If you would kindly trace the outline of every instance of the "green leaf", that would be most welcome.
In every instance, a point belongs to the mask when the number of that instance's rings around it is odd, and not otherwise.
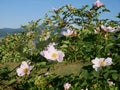
[[[105,8],[106,9],[101,10],[104,12],[110,12],[110,10],[109,10]]]
[[[105,79],[107,79],[109,75],[109,73],[106,73],[103,75]]]
[[[16,79],[11,79],[13,80],[10,80],[8,85],[10,85],[16,82]]]
[[[99,77],[99,73],[98,72],[94,70],[93,72],[92,72],[95,77]]]
[[[42,66],[46,65],[46,62],[41,62],[36,64],[39,66],[42,65]]]
[[[80,85],[82,86],[86,86],[88,84],[86,80]]]
[[[116,74],[112,74],[112,78],[115,80],[119,79],[118,78],[118,75]]]
[[[60,47],[63,48],[67,48],[69,46],[65,44],[64,44]]]
[[[87,78],[85,79],[89,78],[90,75],[89,75],[88,71],[85,71],[84,74],[84,78]]]
[[[117,73],[117,70],[110,70],[109,73]]]
[[[71,42],[67,41],[62,41],[62,43],[69,44]]]

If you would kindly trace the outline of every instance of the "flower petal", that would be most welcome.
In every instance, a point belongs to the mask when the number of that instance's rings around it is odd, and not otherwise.
[[[114,62],[112,62],[112,58],[107,57],[109,58],[105,59],[105,60],[106,65],[110,65]]]
[[[34,66],[29,66],[29,70],[32,70]]]
[[[23,61],[20,67],[20,68],[25,69],[23,68],[28,68],[29,67],[26,61]]]
[[[99,68],[99,67],[95,65],[93,65],[93,67],[97,72]]]
[[[23,76],[25,73],[24,74],[23,69],[19,68],[18,67],[16,71],[18,76]]]
[[[65,56],[63,52],[62,51],[58,51],[59,56],[57,60],[58,62],[62,62],[63,60],[64,55]]]

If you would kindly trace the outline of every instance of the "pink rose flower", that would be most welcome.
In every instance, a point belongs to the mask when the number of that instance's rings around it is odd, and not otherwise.
[[[30,63],[25,62],[27,61],[22,61],[22,63],[20,67],[19,68],[18,67],[16,71],[18,76],[22,76],[26,74],[29,75],[31,70],[32,70],[34,66],[29,66]]]
[[[101,0],[97,0],[97,1],[93,3],[93,6],[96,7],[100,7],[104,4],[99,1]]]
[[[68,90],[71,86],[71,84],[67,83],[65,84],[64,85],[64,90]]]

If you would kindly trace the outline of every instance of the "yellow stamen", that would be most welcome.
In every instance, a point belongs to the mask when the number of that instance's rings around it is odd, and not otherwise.
[[[28,71],[28,68],[24,68],[26,69],[23,69],[23,71],[26,75]]]
[[[53,58],[57,58],[57,54],[55,53],[53,53],[52,56]]]
[[[105,66],[105,62],[103,61],[101,61],[100,64],[100,66]]]

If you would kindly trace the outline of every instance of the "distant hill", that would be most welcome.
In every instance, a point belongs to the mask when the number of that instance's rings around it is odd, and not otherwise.
[[[4,29],[0,29],[0,37],[3,37],[7,35],[8,34],[12,34],[17,33],[23,31],[21,28],[14,29],[10,28],[2,28]]]

